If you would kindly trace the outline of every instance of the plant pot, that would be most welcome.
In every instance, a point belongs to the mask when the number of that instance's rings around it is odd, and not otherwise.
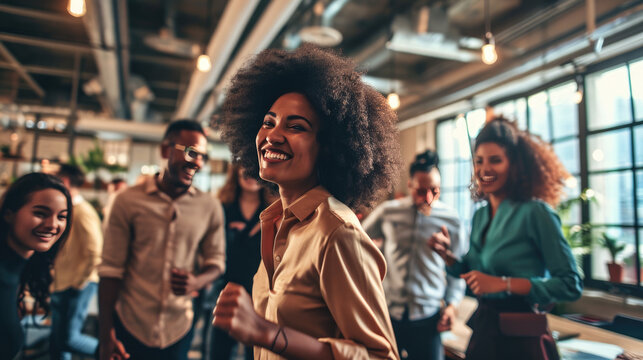
[[[612,282],[618,283],[622,283],[623,279],[623,272],[624,268],[623,265],[616,263],[609,263],[607,264],[609,275],[609,281]]]

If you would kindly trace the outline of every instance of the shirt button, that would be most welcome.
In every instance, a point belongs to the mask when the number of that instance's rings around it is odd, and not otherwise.
[[[275,258],[275,259],[278,263],[279,261],[280,263],[281,257],[280,255],[276,255]]]

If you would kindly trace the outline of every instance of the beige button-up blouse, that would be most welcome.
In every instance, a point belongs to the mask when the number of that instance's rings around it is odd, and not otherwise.
[[[254,279],[253,300],[256,311],[268,320],[300,331],[330,344],[335,359],[399,359],[396,345],[382,286],[382,280],[387,269],[383,256],[363,230],[356,216],[348,207],[334,198],[323,187],[316,187],[305,194],[286,209],[282,209],[281,201],[275,202],[261,214],[262,230],[262,262]],[[263,348],[255,347],[255,359],[281,359],[283,358]],[[283,220],[280,227],[276,227],[283,215]]]

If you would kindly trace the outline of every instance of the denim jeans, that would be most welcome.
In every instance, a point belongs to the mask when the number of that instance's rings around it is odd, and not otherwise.
[[[56,359],[71,360],[71,353],[91,357],[96,354],[98,343],[98,339],[81,333],[87,314],[89,304],[97,290],[97,283],[91,282],[81,289],[77,289],[71,288],[58,292],[51,293],[51,309],[52,319],[50,343],[50,347],[51,359]]]
[[[405,311],[402,320],[392,319],[392,324],[401,358],[408,360],[444,360],[444,353],[440,337],[440,333],[437,330],[437,324],[441,316],[439,311],[431,317],[419,320],[409,320],[408,315],[408,311]]]

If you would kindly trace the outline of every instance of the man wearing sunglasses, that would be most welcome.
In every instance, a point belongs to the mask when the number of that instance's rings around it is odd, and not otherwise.
[[[225,244],[222,206],[211,194],[202,192],[192,186],[194,177],[207,161],[207,139],[201,126],[194,121],[180,120],[168,125],[160,148],[162,157],[167,161],[160,172],[142,184],[128,188],[117,195],[105,224],[105,241],[102,262],[99,268],[100,281],[99,291],[100,359],[122,358],[143,359],[186,359],[192,338],[192,321],[194,317],[191,298],[198,290],[211,283],[225,270]],[[200,270],[194,271],[198,255]]]
[[[400,199],[385,202],[376,208],[362,223],[364,229],[372,239],[381,241],[381,248],[388,265],[388,271],[383,283],[393,327],[401,357],[409,360],[418,359],[444,360],[444,355],[439,332],[449,330],[455,315],[455,306],[464,294],[465,284],[462,280],[445,275],[445,266],[443,260],[432,251],[428,244],[428,239],[435,233],[446,227],[451,235],[453,253],[457,256],[465,255],[469,247],[463,223],[459,219],[457,213],[439,200],[441,178],[438,169],[438,157],[435,152],[429,150],[417,155],[410,167],[410,177],[408,183],[410,196]]]

